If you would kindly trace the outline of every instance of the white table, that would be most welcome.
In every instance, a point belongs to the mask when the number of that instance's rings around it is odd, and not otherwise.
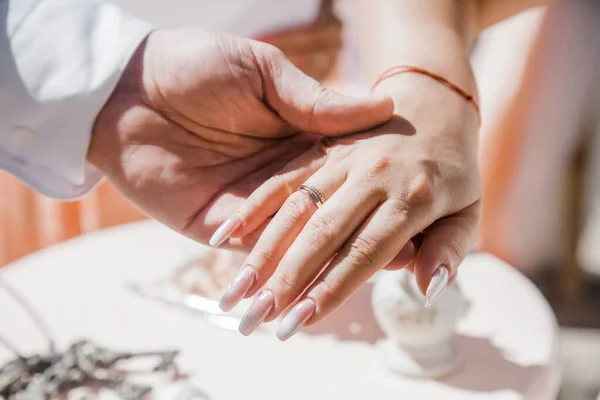
[[[471,255],[461,268],[459,281],[465,295],[471,303],[470,311],[461,323],[456,339],[465,362],[458,372],[439,381],[407,379],[389,372],[382,363],[374,343],[382,336],[370,311],[370,287],[365,287],[338,312],[308,333],[304,333],[285,343],[280,343],[272,334],[258,333],[247,338],[235,332],[209,325],[196,316],[138,296],[128,289],[126,282],[143,280],[151,282],[163,277],[204,248],[152,222],[142,222],[96,233],[59,245],[16,262],[2,272],[3,279],[24,292],[49,323],[61,347],[78,338],[90,338],[106,346],[124,350],[168,348],[181,348],[180,366],[191,374],[196,385],[209,393],[213,400],[248,399],[274,400],[339,399],[515,399],[548,400],[555,399],[560,379],[557,358],[557,327],[552,312],[535,287],[512,268],[487,255]],[[27,318],[5,294],[0,291],[1,332],[25,352],[41,350],[43,342]],[[0,359],[6,359],[10,355],[2,349]]]

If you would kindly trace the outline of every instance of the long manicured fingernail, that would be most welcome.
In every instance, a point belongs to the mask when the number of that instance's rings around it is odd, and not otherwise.
[[[218,247],[224,242],[239,228],[242,223],[242,219],[241,215],[236,213],[229,218],[224,222],[219,227],[212,236],[209,241],[210,246],[214,247]]]
[[[425,307],[427,308],[431,307],[434,302],[440,297],[447,287],[448,285],[450,275],[449,270],[445,265],[440,265],[436,270],[431,280],[426,292],[426,300]]]
[[[292,308],[292,309],[285,317],[280,324],[276,332],[276,336],[282,341],[285,341],[297,333],[314,313],[316,309],[314,301],[310,299],[305,299]]]
[[[248,266],[245,266],[238,272],[219,301],[219,306],[223,311],[227,312],[233,309],[244,297],[255,281],[255,273],[252,267]]]
[[[273,294],[268,290],[262,292],[249,307],[239,325],[239,330],[243,335],[248,336],[258,328],[263,322],[275,305],[275,300]]]

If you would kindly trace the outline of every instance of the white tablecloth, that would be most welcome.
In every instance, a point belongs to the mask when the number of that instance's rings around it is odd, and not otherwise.
[[[272,333],[260,332],[246,338],[236,332],[209,325],[196,316],[138,296],[126,286],[131,281],[153,282],[163,277],[204,248],[152,222],[143,222],[92,234],[40,252],[17,262],[2,271],[2,279],[21,290],[36,306],[48,322],[61,347],[79,338],[90,338],[105,346],[126,350],[142,350],[173,347],[182,349],[180,364],[197,386],[208,392],[213,400],[248,399],[274,400],[339,399],[522,399],[549,400],[555,398],[559,382],[556,342],[556,322],[546,302],[533,285],[512,268],[488,255],[471,255],[461,268],[459,278],[462,290],[471,303],[470,310],[460,325],[456,340],[464,361],[459,371],[441,380],[418,380],[405,378],[389,372],[381,361],[374,343],[383,336],[375,324],[370,308],[370,287],[365,287],[340,310],[321,324],[285,343],[279,342]],[[43,349],[43,340],[25,315],[6,294],[0,291],[1,332],[26,353]],[[0,360],[10,355],[1,349]]]

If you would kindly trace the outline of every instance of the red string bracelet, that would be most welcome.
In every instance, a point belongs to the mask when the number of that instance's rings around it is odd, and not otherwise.
[[[372,91],[383,81],[391,77],[404,73],[416,73],[424,75],[434,79],[450,88],[464,98],[465,100],[473,105],[480,119],[481,119],[480,108],[473,95],[439,75],[421,68],[412,66],[403,66],[395,66],[383,72],[372,87]]]

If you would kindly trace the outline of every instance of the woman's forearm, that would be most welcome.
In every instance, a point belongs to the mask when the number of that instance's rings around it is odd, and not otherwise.
[[[469,62],[469,55],[471,46],[478,33],[478,24],[477,3],[473,1],[435,0],[359,0],[358,20],[360,37],[360,53],[363,66],[372,83],[384,71],[392,66],[409,65],[420,67],[443,76],[455,84],[470,92],[475,92],[475,85]],[[383,92],[393,92],[396,85],[402,85],[403,77],[387,79],[380,85]]]
[[[443,76],[468,91],[476,91],[469,60],[471,47],[479,33],[491,24],[498,22],[528,8],[549,3],[552,0],[359,0],[358,16],[360,53],[363,66],[372,82],[386,69],[398,65],[412,65],[427,69]]]

